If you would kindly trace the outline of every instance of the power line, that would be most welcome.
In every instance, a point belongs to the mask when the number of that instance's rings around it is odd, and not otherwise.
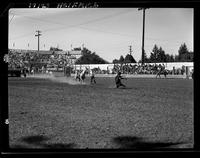
[[[73,27],[80,26],[80,25],[84,25],[100,21],[105,20],[118,15],[127,13],[133,10],[128,10],[130,11],[119,12],[121,13],[111,15],[98,18],[94,19],[84,22],[77,24],[67,26],[68,27],[66,28],[66,24],[65,26],[63,23],[63,27],[54,28],[50,29],[44,30],[45,32],[49,31],[58,30],[65,29]]]
[[[115,33],[113,32],[100,30],[95,28],[94,30],[94,28],[90,28],[82,27],[79,26],[78,28],[79,28],[91,31],[99,32],[113,34],[114,35],[128,37],[133,38],[133,36],[125,34]]]
[[[45,20],[43,21],[39,19],[25,16],[23,14],[23,17],[33,19],[37,21],[39,21],[47,23],[56,24],[60,25],[65,26],[64,29],[70,28],[71,27],[77,27],[83,29],[90,30],[94,31],[99,32],[107,33],[119,36],[121,36],[133,38],[133,36],[129,35],[122,34],[118,33],[111,32],[109,31],[105,31],[97,29],[92,28],[88,28],[81,26],[78,25],[82,25],[94,22],[99,20],[99,21],[106,19],[106,17],[106,16],[99,18],[95,18],[97,19],[90,20],[86,22],[73,25],[69,26],[66,28],[66,25],[65,24],[57,23]],[[33,34],[31,33],[27,34],[25,34],[21,36],[16,37],[12,39],[9,40],[12,40],[22,38]],[[122,12],[121,12],[117,14],[113,14],[109,16],[107,16],[107,18],[110,18],[117,15],[122,14],[129,12],[131,11],[129,10],[130,11]],[[145,39],[150,40],[160,40],[158,41],[162,40],[162,39],[148,38]],[[52,31],[48,29],[46,30],[43,31]],[[12,15],[14,16],[10,19],[12,20],[15,15]],[[166,41],[167,42],[168,40],[163,39],[164,40],[162,41]],[[170,45],[174,45],[176,44],[172,44]],[[52,28],[55,29],[57,28]],[[59,30],[58,28],[57,30]]]
[[[35,18],[29,16],[14,14],[17,16],[21,17],[32,20],[37,21],[39,21],[43,23],[55,24],[59,25],[63,25],[63,24],[55,22],[49,21],[48,20]]]
[[[19,36],[12,39],[8,39],[10,40],[14,40],[18,39],[29,36],[32,36],[33,33],[27,33],[29,34],[24,34],[20,36]]]
[[[84,30],[89,30],[99,32],[107,33],[119,36],[121,36],[133,38],[133,35],[129,35],[125,34],[117,33],[106,31],[101,30],[94,28],[96,29],[92,28],[81,27],[83,26],[80,27],[80,26],[77,28],[86,29]],[[146,40],[151,41],[167,42],[168,42],[172,40],[174,40],[174,42],[172,43],[177,42],[177,43],[180,42],[176,39],[166,39],[152,38],[148,38],[147,36]],[[171,44],[173,45],[175,44]]]
[[[132,11],[134,10],[127,10],[129,11],[118,12],[120,13],[109,15],[110,16],[105,16],[98,18],[87,21],[82,23],[71,25],[65,26],[67,25],[59,23],[55,22],[57,23],[51,21],[45,20],[41,20],[37,18],[33,18],[28,16],[21,15],[17,15],[20,16],[30,19],[42,22],[44,22],[52,24],[62,25],[62,27],[59,27],[48,29],[42,31],[45,32],[56,30],[67,29],[73,27],[79,26],[81,25],[85,25],[91,23],[100,21],[111,18],[112,17],[122,14],[124,14]],[[31,32],[30,34],[26,34],[15,38],[13,39],[16,39],[27,36],[31,34],[32,34]]]

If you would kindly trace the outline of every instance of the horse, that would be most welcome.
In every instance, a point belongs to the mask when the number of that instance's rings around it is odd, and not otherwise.
[[[165,69],[161,69],[157,71],[156,78],[159,76],[160,79],[162,77],[159,75],[163,74],[165,77],[165,79],[168,73],[169,72]]]
[[[83,83],[85,79],[86,70],[83,70],[80,74],[80,82]]]

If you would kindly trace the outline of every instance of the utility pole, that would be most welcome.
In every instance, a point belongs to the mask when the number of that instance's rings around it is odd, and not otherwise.
[[[36,31],[37,33],[38,34],[34,35],[38,37],[38,53],[39,51],[39,37],[42,35],[40,33],[42,32],[38,30]]]
[[[144,51],[145,53],[144,48],[144,40],[145,26],[145,10],[150,8],[138,8],[138,10],[143,10],[143,27],[142,40],[142,66],[144,63]]]
[[[130,46],[129,51],[130,55],[132,55],[132,46],[130,44],[129,48]]]

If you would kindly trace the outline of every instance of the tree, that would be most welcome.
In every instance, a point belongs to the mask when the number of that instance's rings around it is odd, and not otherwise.
[[[181,62],[188,61],[189,53],[189,52],[185,43],[183,44],[179,47],[178,54],[178,60]]]
[[[193,61],[194,53],[190,51],[188,55],[188,61],[192,61],[191,62]]]
[[[175,60],[173,55],[166,54],[165,57],[166,55],[166,62],[174,62]]]
[[[75,63],[78,64],[105,64],[110,63],[100,57],[94,52],[93,53],[89,50],[86,48],[85,47],[82,51],[82,55],[81,57],[77,59]]]
[[[147,56],[145,50],[144,53],[144,63],[148,63],[149,62],[149,58]]]
[[[175,57],[172,55],[170,55],[170,62],[174,62],[175,61]]]
[[[179,59],[179,55],[175,55],[174,60],[175,62],[179,62],[180,60]]]
[[[171,59],[169,54],[166,54],[166,62],[170,62]]]
[[[162,47],[159,48],[158,61],[161,62],[166,62],[166,57],[165,52],[162,48]]]
[[[127,54],[124,60],[125,63],[136,63],[136,62],[132,55],[128,54]]]
[[[124,58],[122,54],[119,59],[119,63],[124,63]]]
[[[114,64],[119,63],[119,60],[117,59],[115,59],[111,62]]]
[[[189,52],[185,43],[183,44],[179,47],[178,54],[179,52],[179,56],[185,54]]]
[[[155,44],[152,51],[150,55],[150,62],[158,62],[157,58],[158,59],[159,50],[156,44]]]
[[[154,45],[153,49],[150,55],[149,62],[166,62],[168,58],[168,61],[170,57],[169,56],[168,54],[167,58],[165,52],[162,48],[161,46],[158,50],[158,46],[156,45]]]
[[[151,63],[150,58],[148,58],[145,51],[144,52],[144,63],[149,63],[150,61]],[[142,63],[142,60],[139,60],[138,63]]]
[[[61,51],[63,50],[55,47],[50,47],[50,51]]]

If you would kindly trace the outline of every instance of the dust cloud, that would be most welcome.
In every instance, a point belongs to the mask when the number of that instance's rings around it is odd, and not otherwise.
[[[84,85],[88,84],[86,82],[82,82],[82,83],[77,80],[77,82],[74,77],[59,76],[55,76],[52,74],[35,74],[27,77],[36,78],[49,79],[50,81],[62,83],[66,83],[72,85]]]

